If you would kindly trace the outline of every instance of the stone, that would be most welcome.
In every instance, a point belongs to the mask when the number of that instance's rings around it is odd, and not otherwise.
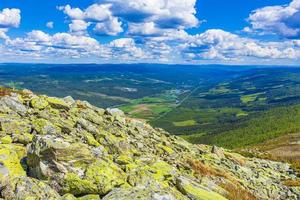
[[[180,194],[175,194],[172,190],[168,190],[153,186],[154,185],[150,185],[146,186],[139,186],[132,188],[120,188],[112,190],[109,194],[105,196],[102,200],[190,200],[187,198]]]
[[[91,165],[86,168],[86,172],[84,176],[80,177],[73,173],[67,173],[63,181],[62,185],[64,193],[70,193],[75,195],[90,194],[96,194],[105,195],[115,187],[119,187],[126,183],[126,176],[123,171],[114,164],[110,162],[98,161]]]
[[[68,172],[67,168],[76,165],[86,165],[94,162],[94,157],[92,153],[85,144],[81,143],[71,143],[64,140],[58,137],[50,135],[44,136],[36,136],[33,140],[32,144],[28,147],[28,158],[29,174],[33,177],[40,179],[46,179],[54,177],[58,173],[64,173]]]
[[[43,98],[36,97],[34,98],[30,101],[30,103],[31,107],[39,110],[43,110],[44,109],[49,105],[48,101],[47,101]]]
[[[22,116],[26,115],[27,109],[22,103],[18,96],[14,95],[16,96],[8,96],[1,98],[1,101],[8,107],[12,110],[16,112]]]
[[[21,146],[13,144],[0,144],[0,180],[3,180],[7,178],[10,178],[22,176],[26,176],[26,173],[21,164],[21,161],[24,156],[25,158],[25,148]]]
[[[13,178],[9,181],[8,181],[2,186],[1,195],[4,199],[19,200],[51,200],[62,200],[61,196],[53,189],[48,185],[41,181],[27,177],[21,176]]]
[[[224,157],[224,153],[222,149],[218,147],[214,146],[213,146],[211,151],[212,153],[217,155],[218,157],[223,158]]]
[[[200,200],[226,200],[226,198],[215,192],[211,191],[207,188],[205,188],[197,183],[193,181],[183,177],[178,177],[176,183],[177,183],[177,187],[179,191],[186,195],[191,199]]]
[[[69,106],[63,99],[61,99],[53,97],[47,97],[46,100],[50,105],[53,108],[58,109],[67,110],[70,108],[70,104]]]
[[[71,107],[75,106],[76,102],[71,96],[68,96],[63,98],[64,102],[69,106],[67,107]]]
[[[60,131],[57,126],[56,128],[52,123],[45,119],[41,118],[37,119],[32,121],[33,128],[38,134],[45,135],[54,135],[59,132],[60,132]]]
[[[110,115],[115,117],[116,116],[122,116],[120,117],[124,116],[124,112],[121,110],[117,108],[110,108],[106,109],[106,112]]]
[[[11,137],[7,135],[7,136],[2,137],[0,140],[1,143],[4,144],[11,144],[13,141]]]

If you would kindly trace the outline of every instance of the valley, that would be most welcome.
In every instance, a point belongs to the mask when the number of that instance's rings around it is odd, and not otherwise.
[[[77,99],[86,100],[100,107],[118,107],[131,117],[145,120],[155,127],[160,127],[193,143],[213,144],[233,149],[253,145],[290,133],[300,132],[300,68],[282,67],[228,66],[194,66],[160,65],[143,64],[127,65],[54,65],[9,64],[0,66],[0,84],[4,86],[18,89],[27,88],[37,93],[62,97],[70,95]]]

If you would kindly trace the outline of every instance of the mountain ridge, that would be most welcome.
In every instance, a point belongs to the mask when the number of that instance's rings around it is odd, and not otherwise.
[[[0,89],[0,170],[1,198],[22,200],[35,199],[56,199],[60,200],[84,199],[125,200],[129,199],[170,200],[180,199],[184,200],[267,199],[300,199],[300,189],[285,183],[289,181],[298,181],[298,176],[288,164],[253,158],[247,158],[228,150],[214,146],[190,144],[179,137],[171,135],[162,129],[154,128],[142,121],[126,117],[120,109],[103,109],[94,106],[85,101],[76,101],[71,97],[60,98],[37,95],[28,90],[16,91],[9,89]]]

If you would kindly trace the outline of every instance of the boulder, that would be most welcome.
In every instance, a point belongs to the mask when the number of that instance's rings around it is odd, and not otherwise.
[[[73,143],[66,141],[59,137],[51,135],[46,135],[44,136],[36,136],[33,141],[28,150],[28,158],[29,174],[35,178],[44,179],[53,178],[56,174],[61,173],[65,173],[71,170],[75,170],[75,166],[86,165],[92,163],[94,159],[93,155],[86,145],[82,143]]]
[[[189,200],[188,198],[183,196],[182,194],[174,192],[172,189],[167,190],[157,186],[149,185],[147,186],[139,186],[132,188],[118,188],[113,190],[107,195],[102,199],[105,200]]]
[[[59,194],[53,189],[48,185],[41,181],[27,177],[23,176],[19,176],[14,178],[2,185],[1,195],[4,199],[11,200],[59,200],[63,200]]]
[[[23,104],[23,103],[20,98],[21,97],[16,94],[11,95],[13,96],[6,96],[2,98],[1,97],[1,102],[15,112],[22,116],[26,115],[27,109]]]
[[[180,192],[184,194],[191,199],[196,200],[225,200],[228,199],[219,194],[210,190],[191,180],[187,178],[183,177],[178,177],[177,180],[177,187]]]
[[[34,98],[30,101],[30,103],[31,107],[35,109],[42,110],[46,108],[49,104],[48,101],[47,101],[43,98],[36,97]]]
[[[103,196],[109,192],[116,187],[120,187],[126,183],[127,176],[118,166],[111,162],[107,162],[103,160],[99,160],[91,165],[87,166],[86,171],[84,175],[80,176],[74,173],[67,173],[64,178],[62,185],[63,191],[65,193],[70,193],[75,195],[90,194],[98,194]]]
[[[0,144],[0,182],[6,179],[12,178],[15,177],[26,176],[26,173],[21,164],[22,159],[26,156],[25,148],[22,146],[14,144]]]
[[[70,107],[70,105],[62,99],[53,97],[46,97],[46,100],[52,108],[57,109],[68,110]]]

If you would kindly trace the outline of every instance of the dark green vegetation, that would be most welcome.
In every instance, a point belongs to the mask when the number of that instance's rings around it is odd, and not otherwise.
[[[100,107],[119,107],[132,117],[145,119],[154,126],[161,127],[174,134],[179,135],[194,143],[208,143],[233,148],[256,144],[278,136],[299,131],[300,127],[300,68],[257,67],[237,66],[233,67],[227,66],[173,66],[144,64],[136,65],[21,65],[12,64],[8,65],[0,65],[0,84],[13,88],[27,88],[42,94],[61,97],[70,95],[77,99],[87,100]]]

